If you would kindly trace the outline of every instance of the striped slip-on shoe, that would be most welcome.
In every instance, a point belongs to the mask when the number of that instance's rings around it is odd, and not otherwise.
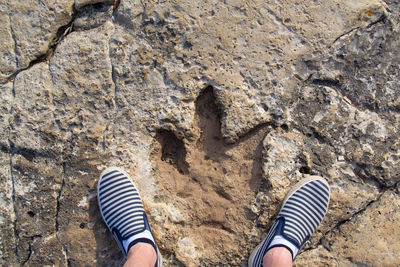
[[[117,168],[112,167],[107,169],[101,173],[97,188],[97,193],[99,206],[102,217],[124,255],[125,257],[132,246],[139,242],[143,242],[151,244],[156,251],[157,256],[156,267],[161,266],[162,262],[161,254],[158,249],[148,222],[139,193],[129,177],[125,172]]]
[[[292,261],[297,256],[298,252],[304,244],[310,237],[322,221],[327,211],[330,197],[330,189],[328,184],[324,179],[317,177],[310,177],[301,181],[287,194],[277,218],[268,233],[267,237],[263,240],[261,244],[256,247],[250,256],[248,262],[248,267],[258,267],[262,266],[263,257],[268,250],[274,247],[286,247],[292,254]]]

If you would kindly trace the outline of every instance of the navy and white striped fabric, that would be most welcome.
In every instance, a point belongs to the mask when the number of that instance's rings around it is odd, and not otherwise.
[[[122,172],[116,169],[114,169],[104,174],[100,178],[98,185],[98,199],[102,216],[111,232],[113,228],[117,228],[121,236],[125,239],[134,233],[143,231],[145,227],[145,222],[143,217],[144,211],[142,202],[138,192],[129,178]]]
[[[102,173],[98,182],[97,193],[99,206],[103,219],[109,228],[125,257],[131,246],[141,242],[148,243],[153,246],[157,254],[156,267],[162,266],[162,258],[154,239],[154,237],[147,219],[139,193],[127,174],[117,168],[109,168]]]
[[[330,197],[330,192],[329,187],[324,180],[314,180],[307,183],[294,192],[286,201],[282,207],[280,213],[285,219],[284,233],[288,236],[297,241],[297,242],[301,247],[307,239],[312,235],[323,219],[327,211]]]
[[[277,218],[267,236],[259,246],[255,250],[249,258],[249,266],[254,267],[261,267],[263,258],[268,249],[276,245],[269,247],[275,236],[281,236],[299,249],[303,246],[322,221],[327,211],[330,197],[330,191],[328,183],[324,179],[318,178],[308,178],[296,184],[294,190],[288,194],[279,213]],[[293,259],[297,256],[294,254]]]

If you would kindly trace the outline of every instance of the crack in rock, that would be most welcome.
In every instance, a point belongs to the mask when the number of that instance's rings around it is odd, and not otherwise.
[[[19,53],[18,54],[17,42],[17,38],[16,38],[14,30],[12,24],[11,17],[11,13],[9,13],[8,16],[9,16],[10,28],[11,35],[13,39],[14,45],[14,52],[16,56],[15,57],[15,61],[17,69],[19,64],[18,60],[19,61],[17,56]],[[8,82],[9,81],[5,81],[4,84]]]
[[[68,267],[71,266],[71,262],[69,256],[68,248],[61,240],[59,236],[60,226],[59,221],[59,217],[61,205],[61,200],[63,192],[64,186],[65,188],[66,167],[66,163],[64,160],[62,164],[63,168],[62,179],[61,185],[56,201],[56,207],[55,226],[56,231],[55,234],[56,238],[59,243],[63,249],[63,253]]]
[[[14,79],[20,72],[30,69],[33,66],[39,63],[44,62],[49,60],[53,54],[58,44],[69,34],[73,31],[73,23],[75,19],[76,12],[74,8],[72,13],[70,22],[65,25],[64,25],[57,29],[56,36],[49,43],[49,47],[47,51],[43,54],[39,56],[35,59],[31,61],[27,67],[18,70],[12,74],[8,76],[8,78],[3,82],[0,84],[5,84],[10,81]],[[16,38],[12,30],[12,34],[15,44],[15,49],[17,49],[17,42],[15,38]],[[17,55],[17,51],[14,53]],[[17,57],[16,60],[18,60]]]
[[[14,216],[13,226],[14,230],[15,244],[15,251],[17,259],[18,260],[19,260],[18,253],[19,233],[17,227],[18,216],[18,212],[16,202],[17,204],[17,198],[15,184],[16,183],[15,178],[13,172],[13,154],[11,151],[8,153],[10,159],[9,163],[11,179],[12,183],[12,201]],[[9,138],[10,145],[11,147],[11,141]],[[9,133],[10,135],[10,131],[9,129]]]
[[[336,38],[335,39],[330,46],[331,47],[338,41],[343,38],[353,33],[353,32],[358,30],[359,28],[360,30],[360,27],[357,27],[353,28],[346,32],[340,35]]]
[[[31,239],[31,242],[29,242],[28,251],[28,255],[26,259],[22,261],[21,265],[23,266],[28,262],[29,262],[30,259],[32,255],[33,251],[32,246],[35,240],[35,238],[40,238],[43,236],[41,235],[34,235],[30,237],[27,237]]]
[[[385,192],[392,190],[397,187],[397,183],[396,186],[392,186],[387,188],[378,195],[376,199],[370,201],[363,207],[357,211],[352,214],[349,218],[342,220],[337,223],[328,231],[323,236],[318,243],[317,246],[323,243],[328,243],[327,240],[327,236],[333,232],[339,230],[340,227],[350,222],[357,216],[362,214],[368,210],[373,204],[380,201]],[[326,247],[329,248],[329,246]]]

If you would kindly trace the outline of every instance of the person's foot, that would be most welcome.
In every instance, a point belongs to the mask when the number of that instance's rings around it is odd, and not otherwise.
[[[289,250],[293,261],[301,248],[320,224],[327,211],[330,197],[330,189],[328,184],[324,179],[317,177],[311,177],[301,181],[287,194],[277,218],[270,230],[267,236],[259,246],[257,246],[250,256],[248,262],[248,267],[260,267],[263,263],[263,258],[267,251],[275,247],[283,247]]]
[[[129,249],[137,244],[144,243],[150,244],[156,252],[157,258],[155,266],[161,266],[161,255],[159,252],[147,219],[140,196],[136,188],[127,174],[120,169],[112,167],[107,169],[101,173],[98,183],[97,192],[99,206],[102,217],[123,253],[126,258]]]

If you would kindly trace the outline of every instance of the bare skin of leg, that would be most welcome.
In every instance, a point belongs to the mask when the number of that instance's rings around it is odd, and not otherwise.
[[[283,247],[276,247],[269,249],[266,253],[263,258],[263,267],[279,266],[280,267],[292,267],[292,255],[290,251],[287,248]]]
[[[155,250],[153,246],[151,244],[139,242],[130,248],[127,255],[127,259],[124,265],[124,267],[154,267],[157,259],[157,255]]]

